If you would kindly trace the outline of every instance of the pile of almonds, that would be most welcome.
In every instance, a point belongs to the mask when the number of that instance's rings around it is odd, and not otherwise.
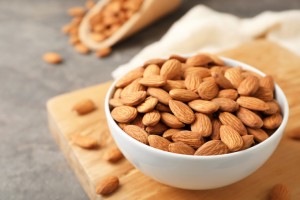
[[[108,38],[116,32],[129,18],[139,10],[144,0],[110,0],[99,12],[92,16],[89,23],[91,28],[91,33],[90,37],[96,42],[101,42]],[[88,11],[94,7],[95,3],[93,0],[87,0],[85,7],[73,7],[68,10],[68,14],[73,18],[70,23],[63,26],[62,32],[69,35],[69,44],[73,45],[76,51],[82,54],[88,54],[91,50],[80,41],[79,34],[79,27],[85,15]],[[111,49],[109,46],[108,48],[99,49],[95,53],[97,57],[105,57],[111,53]]]
[[[123,76],[115,85],[115,91],[109,103],[111,107],[111,116],[126,133],[138,141],[158,149],[175,153],[201,156],[225,154],[246,149],[267,139],[281,124],[282,118],[280,107],[274,97],[274,83],[271,76],[262,77],[250,71],[237,67],[226,66],[217,56],[208,54],[200,54],[187,58],[175,55],[167,59],[153,59],[146,62],[143,67],[138,68]]]

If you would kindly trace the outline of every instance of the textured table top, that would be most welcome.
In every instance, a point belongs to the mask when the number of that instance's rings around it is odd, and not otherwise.
[[[228,12],[240,16],[251,17],[265,10],[275,10],[300,9],[300,0],[262,0],[258,1],[238,0],[229,0],[225,1],[213,0],[192,1],[184,0],[178,11],[163,19],[127,40],[115,46],[112,54],[107,58],[101,60],[92,55],[87,56],[79,55],[67,44],[67,37],[61,34],[60,28],[70,20],[65,11],[70,7],[83,4],[84,0],[0,0],[0,122],[0,136],[1,140],[0,151],[0,193],[1,199],[12,199],[16,200],[23,199],[88,199],[54,141],[48,130],[45,104],[48,99],[62,93],[107,81],[111,79],[110,73],[120,64],[127,62],[134,55],[147,45],[158,40],[171,25],[176,20],[195,5],[201,3],[219,11]],[[41,60],[42,55],[49,51],[57,51],[66,59],[63,64],[56,66],[48,65]]]

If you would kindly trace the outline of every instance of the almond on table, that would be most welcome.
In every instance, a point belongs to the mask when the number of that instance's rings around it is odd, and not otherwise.
[[[50,53],[47,53],[43,55],[43,60],[48,63],[53,64],[58,64],[62,62],[63,60],[61,56],[57,53],[53,52],[48,52]]]
[[[274,82],[271,76],[262,77],[239,67],[225,66],[223,61],[213,54],[198,54],[188,58],[174,55],[166,59],[155,58],[147,61],[140,67],[126,74],[117,81],[115,93],[110,101],[112,117],[127,134],[140,142],[155,148],[173,153],[200,156],[208,156],[224,154],[245,150],[266,140],[281,124],[283,119],[280,106],[274,98]],[[294,138],[300,137],[293,135]]]

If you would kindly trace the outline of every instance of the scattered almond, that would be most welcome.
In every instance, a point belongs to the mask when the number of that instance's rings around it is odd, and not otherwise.
[[[108,176],[98,183],[96,189],[96,193],[102,195],[107,195],[113,193],[119,186],[119,181],[118,177],[114,176]]]
[[[84,99],[78,102],[73,106],[73,110],[74,110],[80,115],[84,115],[89,113],[95,110],[96,108],[96,107],[94,103],[91,99]]]
[[[283,184],[278,184],[274,185],[271,191],[269,197],[270,195],[270,200],[289,200],[291,199],[291,195],[289,190],[287,186]]]
[[[117,147],[114,147],[110,149],[106,152],[105,153],[103,157],[105,158],[103,159],[109,161],[107,162],[115,163],[122,159],[124,157],[122,153]]]
[[[52,52],[50,52],[43,55],[43,60],[48,63],[53,64],[58,64],[62,62],[62,58],[58,53]]]
[[[85,136],[77,135],[73,137],[72,140],[74,143],[75,144],[80,147],[87,149],[92,149],[98,146],[98,144],[97,140],[89,136]]]
[[[96,51],[95,54],[96,56],[101,58],[106,57],[111,53],[112,49],[109,47],[105,48],[103,48]]]
[[[88,47],[81,43],[79,43],[74,46],[74,47],[77,52],[81,54],[87,54],[91,51],[90,50]]]

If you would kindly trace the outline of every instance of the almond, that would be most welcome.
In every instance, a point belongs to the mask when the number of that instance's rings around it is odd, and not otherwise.
[[[173,89],[183,89],[187,88],[185,86],[185,84],[183,80],[167,80],[165,85],[162,88],[167,91],[169,91]]]
[[[133,125],[139,126],[140,128],[145,129],[145,126],[142,121],[144,115],[140,114],[136,115],[138,116],[130,123]]]
[[[212,59],[209,55],[203,54],[197,54],[197,55],[190,57],[186,60],[186,64],[194,66],[204,66],[214,61]]]
[[[130,84],[123,88],[122,92],[120,93],[120,97],[124,99],[127,95],[131,95],[132,93],[140,91],[144,91],[146,90],[145,86],[142,85],[138,82],[142,79],[140,78],[139,78],[135,80],[130,83]]]
[[[243,142],[243,146],[242,150],[250,148],[255,142],[254,141],[254,136],[252,135],[244,135],[242,136]]]
[[[109,47],[105,47],[107,48],[102,48],[96,51],[95,54],[96,56],[101,58],[106,57],[111,53],[112,49]]]
[[[195,120],[191,125],[191,131],[200,133],[202,137],[206,137],[211,135],[212,131],[212,126],[211,121],[207,115],[200,113],[196,113],[195,116]]]
[[[188,131],[181,131],[176,133],[172,136],[172,140],[175,142],[182,142],[194,148],[199,148],[204,142],[204,141],[200,134],[196,132]]]
[[[210,100],[217,96],[219,91],[219,89],[217,85],[213,82],[206,81],[201,83],[198,89],[198,93],[201,98],[205,100]]]
[[[278,128],[281,124],[283,119],[281,114],[277,113],[274,114],[263,119],[263,127],[267,129],[273,129]]]
[[[212,122],[212,130],[211,139],[214,140],[219,140],[220,138],[220,128],[222,124],[219,119],[213,119]]]
[[[121,98],[121,94],[123,89],[121,88],[119,88],[115,90],[113,97],[115,99],[117,99]]]
[[[195,118],[194,114],[190,107],[183,103],[179,101],[174,100],[170,100],[169,103],[170,108],[173,114],[182,122],[186,124],[192,124]]]
[[[194,155],[201,156],[219,155],[228,153],[229,151],[228,147],[221,141],[219,140],[212,140],[205,143],[197,149]]]
[[[192,91],[196,92],[202,81],[202,78],[196,74],[191,74],[187,75],[184,81],[184,83],[187,89]]]
[[[168,126],[172,128],[181,128],[185,126],[185,124],[184,124],[180,121],[173,115],[169,113],[165,112],[161,113],[161,121],[164,123]]]
[[[124,105],[122,101],[120,100],[122,99],[110,99],[109,101],[109,105],[113,107],[116,107]]]
[[[118,122],[125,123],[130,122],[135,119],[137,115],[137,111],[136,108],[128,106],[121,106],[114,108],[111,113],[112,118]]]
[[[211,100],[211,101],[215,103],[219,106],[219,110],[227,112],[236,112],[234,111],[238,110],[239,106],[234,100],[227,98],[215,98]]]
[[[206,77],[202,79],[204,83],[205,82],[209,82],[207,81],[214,83],[216,83],[214,78],[212,77]]]
[[[73,17],[79,17],[84,16],[85,13],[85,9],[82,7],[73,7],[68,10],[68,14]]]
[[[227,69],[225,73],[225,76],[231,83],[236,89],[238,88],[240,84],[243,80],[241,68],[237,67],[232,67],[234,68]]]
[[[210,101],[203,100],[197,99],[199,100],[195,100],[188,103],[189,106],[194,110],[198,112],[200,112],[206,114],[211,114],[215,112],[219,109],[219,105],[217,103]]]
[[[125,126],[130,125],[127,123],[117,123],[119,127],[123,130],[124,130]]]
[[[275,86],[274,81],[272,77],[273,76],[268,75],[260,79],[260,86],[264,88],[266,88],[272,91],[273,93]]]
[[[265,140],[269,137],[267,133],[263,130],[261,129],[257,129],[249,128],[247,129],[249,134],[249,135],[253,135],[255,140],[255,141],[259,142],[263,142]]]
[[[139,92],[135,92],[124,95],[121,100],[124,105],[133,106],[137,105],[144,101],[146,97],[146,91],[137,91]]]
[[[280,113],[280,107],[276,100],[272,100],[274,101],[265,102],[268,104],[269,108],[269,109],[266,110],[262,113],[269,115],[270,115],[274,114],[278,112]]]
[[[222,66],[226,64],[217,56],[212,54],[209,54],[209,55],[213,61],[214,64]]]
[[[167,106],[161,103],[157,103],[156,107],[154,108],[157,110],[161,112],[171,112],[170,108],[168,107],[170,106]]]
[[[228,79],[220,72],[214,72],[216,73],[212,73],[212,77],[214,78],[216,83],[222,88],[227,89],[233,89],[234,87]]]
[[[240,108],[237,113],[237,117],[247,126],[253,128],[261,128],[263,126],[263,122],[261,118],[255,113],[245,108],[241,107]]]
[[[150,126],[146,127],[146,131],[150,134],[153,134],[162,135],[163,133],[164,132],[169,128],[164,124],[160,122],[155,125],[154,126]]]
[[[172,59],[167,61],[162,65],[160,72],[160,76],[164,79],[172,79],[177,76],[180,75],[181,68],[181,64],[178,60]]]
[[[222,142],[227,146],[230,151],[237,151],[241,149],[242,149],[243,145],[243,140],[239,133],[234,129],[230,126],[226,125],[222,125],[220,128],[220,137]]]
[[[194,155],[195,151],[192,147],[182,142],[177,142],[169,144],[168,149],[171,152],[179,154],[192,155]]]
[[[176,100],[183,101],[181,102],[186,102],[194,100],[198,98],[199,98],[198,94],[197,94],[194,92],[190,90],[184,89],[173,89],[169,91],[169,93],[171,97],[172,98]]]
[[[193,74],[201,77],[202,78],[208,77],[212,74],[210,74],[210,70],[208,68],[200,67],[189,67],[185,69],[184,72],[184,77],[186,78],[188,75]]]
[[[145,66],[151,65],[152,64],[157,65],[161,67],[166,61],[166,59],[163,59],[158,58],[154,59],[151,59],[145,62],[144,65]]]
[[[124,157],[122,153],[117,147],[112,147],[114,148],[110,148],[107,152],[106,151],[103,157],[104,159],[105,160],[112,163],[115,163],[122,159]]]
[[[119,181],[118,177],[114,176],[111,176],[104,178],[102,181],[97,184],[96,191],[97,194],[106,195],[110,194],[116,190],[119,186]]]
[[[154,88],[150,87],[147,89],[147,93],[153,97],[157,98],[159,102],[160,102],[166,105],[169,105],[169,101],[172,99],[169,94],[169,93],[160,88]]]
[[[181,63],[185,63],[187,59],[188,58],[183,57],[179,55],[174,55],[176,54],[172,55],[168,58],[171,59],[175,59],[181,62]]]
[[[217,97],[222,98],[228,98],[234,100],[236,100],[238,97],[238,92],[234,89],[222,89],[224,90],[220,90]]]
[[[238,98],[236,102],[242,107],[252,110],[257,111],[265,111],[269,109],[269,108],[268,104],[264,102],[264,101],[254,97],[250,97],[242,96]]]
[[[291,195],[289,190],[287,186],[283,184],[276,184],[272,189],[270,195],[270,200],[289,200],[291,199]]]
[[[130,136],[136,140],[142,143],[147,144],[148,142],[148,135],[146,131],[139,127],[135,125],[128,125],[124,127],[124,132],[125,132]]]
[[[154,109],[158,102],[158,99],[153,97],[147,97],[144,102],[137,106],[137,111],[141,113],[146,113],[152,111]]]
[[[88,47],[81,43],[79,43],[74,46],[74,47],[77,52],[81,54],[87,54],[91,51],[90,50]]]
[[[80,115],[84,115],[89,113],[95,110],[96,108],[95,104],[94,103],[91,99],[84,99],[78,102],[73,106],[73,110],[74,110]]]
[[[223,112],[219,114],[219,119],[223,125],[227,125],[232,127],[234,129],[241,135],[245,135],[247,134],[247,130],[243,124],[241,120],[234,115],[228,112]]]
[[[259,87],[259,79],[255,76],[249,75],[251,76],[246,77],[240,84],[238,88],[238,93],[241,95],[250,96],[256,93]]]
[[[98,144],[97,140],[89,136],[85,136],[77,135],[73,137],[72,136],[72,140],[77,146],[87,149],[92,149],[97,147],[98,145]]]
[[[272,101],[274,97],[273,95],[273,91],[267,88],[263,87],[259,87],[259,88],[254,95],[254,97],[258,98],[264,101]]]
[[[43,55],[43,60],[48,63],[53,64],[58,64],[62,62],[62,58],[58,53],[52,52],[50,52]]]
[[[149,135],[148,138],[149,144],[150,146],[164,151],[168,151],[168,147],[171,142],[168,140],[160,136],[156,135]]]
[[[142,123],[146,126],[155,126],[160,120],[161,116],[159,112],[155,110],[152,111],[147,113],[143,116]]]
[[[160,73],[160,67],[158,65],[152,64],[150,65],[148,65],[145,70],[143,74],[143,76],[144,78],[153,76],[154,75],[159,75]]]
[[[143,68],[140,68],[133,70],[125,75],[120,79],[117,81],[116,86],[117,88],[122,87],[124,87],[128,85],[133,81],[136,79],[137,79],[143,76],[144,69]]]
[[[171,140],[173,135],[176,133],[180,131],[182,131],[182,129],[169,129],[165,131],[162,136],[167,139],[170,140]]]
[[[161,77],[162,76],[157,75],[153,75],[151,76],[145,77],[140,80],[139,83],[145,86],[152,87],[158,87],[162,86],[166,84],[166,80]]]

